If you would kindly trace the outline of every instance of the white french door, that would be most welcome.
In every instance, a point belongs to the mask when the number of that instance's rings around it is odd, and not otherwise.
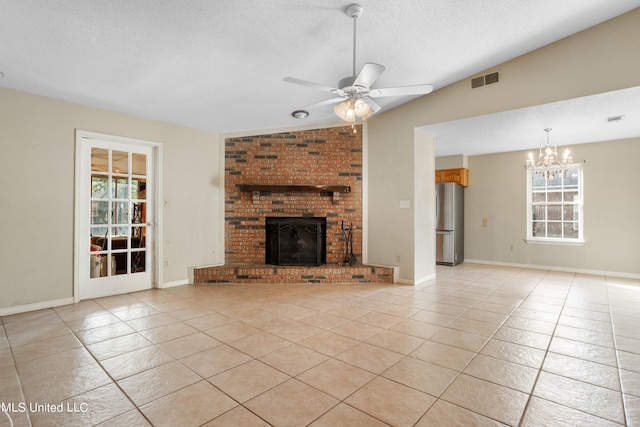
[[[153,284],[154,262],[154,212],[155,208],[154,193],[154,146],[112,140],[82,135],[78,140],[78,183],[76,199],[79,208],[77,219],[78,238],[76,245],[79,299],[87,299],[136,291],[151,288]]]

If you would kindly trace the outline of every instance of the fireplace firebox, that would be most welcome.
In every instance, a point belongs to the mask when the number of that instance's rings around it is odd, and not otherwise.
[[[326,263],[326,218],[310,217],[266,217],[265,222],[266,240],[265,251],[266,263],[274,265],[287,265],[304,266],[321,265]]]

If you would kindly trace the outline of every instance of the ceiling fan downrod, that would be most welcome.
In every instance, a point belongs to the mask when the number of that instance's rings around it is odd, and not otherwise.
[[[356,36],[357,32],[356,27],[357,20],[361,15],[363,11],[363,7],[359,4],[353,4],[348,6],[345,12],[347,16],[353,19],[353,60],[352,75],[355,81],[356,73]]]

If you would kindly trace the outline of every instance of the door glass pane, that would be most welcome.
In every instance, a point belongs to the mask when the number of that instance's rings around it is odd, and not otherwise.
[[[133,203],[132,206],[132,223],[135,224],[141,224],[145,222],[146,203],[144,202],[140,202],[138,203]]]
[[[111,242],[111,248],[113,251],[120,250],[124,250],[128,249],[129,241],[129,235],[125,234],[129,227],[112,227],[112,235],[110,240]]]
[[[107,235],[108,227],[100,227],[96,228],[91,228],[91,239],[92,251],[94,245],[100,248],[101,251],[105,251],[109,249],[108,245],[109,239]]]
[[[91,224],[108,224],[109,206],[109,201],[91,201]]]
[[[92,251],[91,255],[90,256],[90,278],[94,278],[101,277],[101,262],[103,255]]]
[[[132,175],[139,175],[146,176],[146,155],[137,153],[132,153]]]
[[[113,220],[114,224],[120,224],[129,225],[129,208],[130,202],[114,202],[114,216]],[[122,233],[117,233],[120,234]]]
[[[128,261],[127,257],[128,253],[124,252],[125,253],[115,253],[112,257],[115,261],[116,265],[115,270],[115,275],[124,275],[128,273],[127,266],[127,261]]]
[[[111,276],[115,275],[116,269],[115,257],[113,256],[109,257],[108,254],[102,254],[100,258],[100,273],[99,277],[104,277]]]
[[[145,248],[145,238],[144,240],[145,234],[145,227],[132,227],[132,248],[139,248],[137,249]]]
[[[116,198],[123,199],[129,198],[129,178],[112,178],[112,197]]]
[[[96,148],[95,147],[91,149],[91,171],[102,172],[108,172],[108,149]]]
[[[91,233],[90,231],[91,240],[91,244],[101,245],[103,251],[107,249],[106,245],[107,239],[106,234],[109,227],[104,227],[91,227]]]
[[[107,198],[109,193],[108,192],[108,180],[107,176],[96,175],[92,175],[91,180],[91,198]]]
[[[123,174],[129,174],[129,159],[128,152],[118,151],[113,150],[112,153],[112,173]]]
[[[131,273],[137,273],[144,272],[145,270],[146,255],[146,251],[134,251],[130,253],[131,257]]]
[[[145,200],[146,198],[146,179],[140,179],[138,180],[137,181],[138,185],[137,186],[137,193],[134,195],[132,195],[132,198],[136,198],[139,200]]]
[[[125,234],[128,230],[128,227],[113,227],[113,234],[110,240],[112,252],[112,262],[115,262],[115,269],[113,266],[111,270],[115,270],[115,275],[127,274],[127,269],[129,242],[129,236]]]

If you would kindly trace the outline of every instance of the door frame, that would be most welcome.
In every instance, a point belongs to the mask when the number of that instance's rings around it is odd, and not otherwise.
[[[82,203],[80,191],[81,175],[81,147],[83,138],[96,139],[108,142],[121,143],[151,147],[153,155],[153,172],[150,178],[154,181],[153,208],[156,217],[150,220],[156,225],[149,230],[153,233],[153,247],[147,249],[150,251],[149,255],[152,259],[151,288],[159,288],[163,280],[161,264],[159,260],[163,260],[163,246],[162,242],[163,216],[160,201],[162,197],[163,156],[162,143],[157,142],[76,129],[75,134],[74,206],[74,235],[73,264],[73,301],[76,303],[80,301],[80,271],[81,251],[87,249],[80,240],[81,233],[80,214]]]

